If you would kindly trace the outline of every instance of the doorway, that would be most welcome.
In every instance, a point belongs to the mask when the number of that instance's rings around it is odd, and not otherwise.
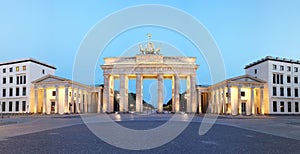
[[[242,115],[246,115],[246,102],[242,102],[241,105],[241,113]]]
[[[53,101],[51,101],[51,114],[54,114],[55,112],[55,102]]]

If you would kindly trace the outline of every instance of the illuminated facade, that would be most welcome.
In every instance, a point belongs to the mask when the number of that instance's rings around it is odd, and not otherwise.
[[[143,112],[143,103],[142,105],[143,95],[142,93],[143,89],[143,79],[158,79],[158,90],[157,88],[158,100],[157,107],[159,112],[163,112],[163,100],[164,96],[163,89],[163,80],[168,79],[172,80],[172,107],[173,112],[177,112],[182,111],[180,105],[179,99],[180,87],[180,80],[182,79],[186,80],[187,89],[186,90],[187,94],[186,95],[187,102],[185,112],[192,113],[197,112],[196,91],[196,71],[198,67],[195,63],[196,58],[192,57],[167,57],[159,54],[149,53],[144,53],[136,55],[135,57],[129,57],[107,58],[104,59],[105,63],[100,67],[103,69],[104,77],[103,110],[105,112],[114,112],[114,80],[119,79],[120,81],[120,95],[119,112],[128,112],[128,80],[132,79],[136,81],[136,107],[135,112]]]
[[[0,63],[0,99],[1,109],[2,113],[29,113],[31,94],[30,88],[31,86],[31,82],[48,74],[55,74],[55,70],[56,70],[55,66],[50,65],[36,60],[31,58],[26,58],[28,59],[23,59],[11,61]]]
[[[248,75],[242,75],[244,76],[235,77],[207,87],[201,86],[197,86],[199,111],[201,113],[229,114],[234,115],[247,115],[264,114],[265,99],[267,98],[267,89],[264,83],[266,82]]]
[[[46,76],[41,78],[37,80],[32,82],[31,92],[30,111],[32,113],[54,114],[87,113],[97,113],[101,112],[100,108],[102,99],[102,87],[100,86],[93,87],[89,86],[63,78],[51,75]]]
[[[299,81],[300,73],[299,69],[300,69],[300,60],[295,60],[268,56],[264,58],[250,64],[245,67],[246,74],[248,74],[262,80],[267,81],[267,86],[268,88],[267,93],[269,97],[267,98],[266,103],[265,109],[266,113],[271,114],[300,114],[299,110],[300,100],[299,93],[300,85]]]

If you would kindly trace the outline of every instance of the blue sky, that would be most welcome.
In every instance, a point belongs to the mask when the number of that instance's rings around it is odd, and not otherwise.
[[[32,57],[56,66],[57,70],[56,75],[68,78],[72,78],[73,63],[78,49],[82,40],[87,33],[94,25],[113,13],[122,9],[137,5],[150,4],[159,4],[177,8],[195,17],[198,21],[204,25],[214,38],[221,52],[225,65],[227,78],[244,74],[243,67],[247,64],[268,55],[296,59],[300,59],[300,45],[299,41],[300,33],[300,1],[294,0],[230,0],[226,1],[216,0],[205,1],[199,0],[184,1],[174,0],[163,0],[151,1],[141,0],[137,1],[129,0],[95,1],[53,0],[0,0],[0,61],[6,61],[28,57]],[[203,58],[196,48],[178,34],[166,29],[154,27],[143,27],[127,31],[115,38],[107,47],[103,52],[99,59],[98,65],[102,64],[102,58],[109,56],[118,56],[134,44],[146,40],[146,34],[149,32],[153,34],[153,39],[167,42],[181,51],[187,56],[197,56],[197,62],[200,66],[197,75],[199,84],[210,84],[210,77],[208,68]],[[95,69],[96,75],[96,83],[103,83],[102,73],[99,67]],[[162,46],[162,55],[164,51]]]

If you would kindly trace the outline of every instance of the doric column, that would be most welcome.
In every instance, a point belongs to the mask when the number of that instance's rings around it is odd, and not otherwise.
[[[47,92],[46,87],[43,87],[43,112],[42,110],[43,114],[47,114],[47,109],[48,111],[47,106]]]
[[[76,111],[74,112],[80,113],[79,107],[80,109],[79,104],[79,88],[77,88],[76,97],[76,103],[75,101],[76,107]]]
[[[223,92],[223,96],[222,94],[223,98],[223,114],[226,114],[227,112],[226,99],[226,94],[225,87],[222,88]]]
[[[69,85],[65,86],[65,100],[64,107],[65,113],[69,113],[69,99],[68,101],[69,95],[69,86],[67,86]]]
[[[191,74],[190,77],[190,95],[191,111],[193,113],[195,113],[197,109],[196,96],[197,96],[196,91],[196,74]]]
[[[137,74],[136,77],[136,112],[143,112],[143,108],[142,99],[143,101],[142,94],[142,85],[143,81],[141,80],[143,80],[141,74]]]
[[[163,112],[163,97],[164,93],[163,86],[163,76],[162,74],[158,74],[158,105],[157,103],[158,107],[157,105],[158,109],[158,112],[161,113]]]
[[[70,101],[72,106],[71,109],[71,111],[69,112],[74,113],[74,107],[75,109],[74,100],[74,89],[72,85],[71,97],[71,101]]]
[[[91,100],[91,96],[87,91],[85,92],[86,94],[85,100],[86,98],[85,102],[84,107],[84,112],[87,113],[88,113],[88,104]]]
[[[222,89],[218,88],[217,102],[217,114],[220,114],[222,110],[221,96],[221,90]]]
[[[128,82],[128,77],[126,74],[125,79],[125,97],[124,108],[124,112],[128,112],[129,108],[128,110],[128,84],[129,80]]]
[[[238,86],[238,100],[236,108],[237,108],[237,114],[241,114],[241,87],[243,86],[239,85]]]
[[[175,109],[174,112],[179,112],[180,110],[180,78],[178,74],[175,74],[175,80],[174,95],[174,101],[175,99],[174,104],[175,105],[171,107]]]
[[[34,88],[34,107],[33,111],[34,113],[38,113],[38,89],[35,85]]]
[[[107,111],[111,113],[114,112],[114,76],[111,75],[109,78],[109,90],[110,88],[109,93],[109,111]]]
[[[264,87],[260,87],[260,102],[261,110],[261,114],[264,114]]]
[[[84,107],[84,104],[83,106],[84,103],[84,98],[85,100],[84,96],[85,97],[83,92],[84,91],[80,90],[80,113],[84,113],[84,109],[83,111]]]
[[[109,80],[109,75],[106,75],[105,73],[104,78],[104,84],[103,99],[103,110],[104,114],[106,112],[108,112],[109,108],[110,89]]]
[[[55,87],[56,91],[55,93],[56,93],[55,97],[56,103],[55,101],[56,105],[55,103],[56,113],[59,113],[59,104],[60,106],[59,101],[59,88],[57,84]]]
[[[191,87],[190,76],[187,76],[186,79],[186,89],[187,87],[186,94],[186,112],[189,113],[191,112],[191,98],[190,100],[191,88],[190,90]]]
[[[175,77],[173,74],[172,79],[172,112],[175,112]]]
[[[124,108],[126,99],[125,96],[126,96],[125,91],[126,91],[125,88],[125,76],[126,75],[122,74],[120,76],[120,85],[119,90],[120,94],[119,103],[119,111],[121,112],[125,112]]]
[[[101,96],[102,98],[101,92],[101,88],[99,92],[98,90],[98,95],[97,99],[98,97],[97,109],[97,113],[100,113],[101,111]]]
[[[197,91],[198,95],[197,93],[198,103],[198,110],[199,114],[202,113],[202,100],[201,95],[202,97],[201,92],[199,88]]]
[[[213,89],[212,95],[211,100],[212,98],[212,113],[217,113],[217,111],[216,107],[217,109],[216,104],[216,89]]]
[[[227,96],[228,94],[227,100],[228,106],[230,103],[231,108],[231,112],[230,110],[231,114],[233,114],[233,106],[231,100],[231,86],[227,86],[227,94],[228,92]]]
[[[255,91],[254,93],[254,88],[252,85],[251,90],[251,107],[250,111],[251,113],[249,114],[255,114],[255,106],[254,101],[255,101],[254,97]]]

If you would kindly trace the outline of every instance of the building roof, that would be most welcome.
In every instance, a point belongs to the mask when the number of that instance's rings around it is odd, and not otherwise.
[[[85,87],[91,88],[90,86],[77,82],[73,81],[69,79],[64,78],[57,76],[48,74],[48,75],[42,77],[32,82],[32,83],[36,85],[39,84],[54,84],[63,83],[73,85],[77,85]]]
[[[269,60],[274,61],[289,63],[296,64],[300,64],[300,60],[296,60],[284,58],[274,57],[270,56],[266,56],[266,57],[259,60],[255,62],[251,63],[247,65],[246,65],[244,69],[246,69],[261,63]]]
[[[16,60],[5,62],[0,63],[0,66],[15,64],[20,63],[27,62],[31,62],[41,65],[48,67],[52,69],[56,69],[56,67],[52,65],[44,63],[32,58],[26,58],[22,59]]]

